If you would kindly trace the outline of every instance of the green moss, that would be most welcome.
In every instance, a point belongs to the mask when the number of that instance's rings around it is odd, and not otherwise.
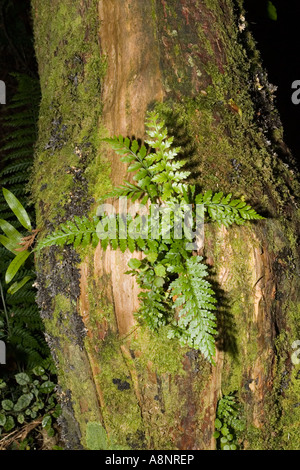
[[[294,366],[289,380],[288,389],[285,394],[282,406],[282,447],[286,450],[299,450],[300,434],[299,424],[300,420],[300,382],[299,377],[300,373],[300,369],[299,365]]]
[[[103,450],[107,449],[108,445],[107,440],[107,436],[105,430],[101,424],[102,423],[93,422],[89,422],[87,423],[86,432],[86,438],[87,446],[89,450]]]
[[[247,436],[244,442],[245,449],[248,450],[263,450],[265,447],[265,443],[263,435],[262,430],[261,430],[250,424],[247,429]]]
[[[96,214],[99,201],[104,195],[109,193],[112,189],[112,186],[110,176],[110,165],[108,161],[104,157],[103,147],[100,145],[95,148],[99,149],[94,159],[85,171],[85,175],[89,183],[89,194],[94,197],[95,201],[94,208],[94,213]]]
[[[134,389],[130,374],[120,348],[120,342],[110,335],[102,344],[99,355],[101,367],[101,371],[96,380],[98,380],[102,390],[105,407],[102,411],[106,425],[110,429],[114,439],[123,448],[128,448],[128,442],[126,439],[131,434],[144,433],[144,426],[139,405]]]
[[[197,30],[198,36],[200,40],[201,48],[204,46],[205,49],[210,57],[213,57],[214,53],[212,46],[205,33],[205,31],[202,25],[200,24],[199,23]],[[195,53],[200,52],[200,49],[198,45],[193,45],[193,50]]]
[[[277,357],[273,372],[274,378],[273,388],[265,398],[265,412],[268,418],[263,429],[255,433],[251,433],[251,427],[247,435],[247,439],[251,444],[251,448],[256,449],[299,450],[299,442],[300,434],[299,430],[300,410],[300,383],[299,378],[300,372],[300,368],[299,364],[294,364],[290,361],[290,357],[293,352],[292,344],[294,340],[300,338],[299,323],[300,309],[299,305],[292,302],[287,302],[285,306],[288,309],[286,317],[287,321],[287,330],[280,333],[276,340]]]
[[[205,5],[211,10],[215,12],[218,6],[218,2],[215,1],[217,0],[206,0],[204,1]]]
[[[89,289],[89,319],[90,325],[93,330],[98,326],[96,325],[103,321],[107,321],[108,327],[112,327],[115,322],[115,315],[114,311],[113,306],[106,297],[105,293],[99,290],[95,296],[95,290]]]
[[[39,140],[37,144],[35,163],[35,172],[32,183],[32,191],[34,198],[40,198],[41,190],[46,203],[43,208],[43,213],[38,212],[38,223],[41,227],[45,219],[53,220],[57,217],[70,216],[68,208],[72,205],[76,186],[73,181],[80,170],[87,178],[92,180],[92,188],[101,194],[100,183],[93,174],[102,171],[103,193],[109,185],[109,166],[99,152],[99,141],[102,131],[99,127],[99,119],[102,113],[101,82],[106,72],[107,58],[101,56],[98,40],[98,27],[97,2],[93,0],[86,6],[80,7],[70,0],[66,2],[52,2],[51,7],[36,0],[32,2],[34,15],[38,15],[35,25],[36,49],[41,80],[42,98],[39,123]],[[81,198],[88,200],[87,189],[85,196],[81,193]],[[86,169],[92,161],[91,169]]]
[[[184,354],[188,349],[180,346],[177,340],[171,340],[167,338],[168,328],[162,328],[157,332],[152,332],[146,327],[139,328],[139,333],[137,339],[133,340],[132,345],[133,349],[141,352],[141,356],[136,361],[136,367],[141,371],[145,369],[149,361],[152,363],[154,372],[155,370],[159,375],[169,373],[171,376],[183,374],[184,373],[182,363]]]

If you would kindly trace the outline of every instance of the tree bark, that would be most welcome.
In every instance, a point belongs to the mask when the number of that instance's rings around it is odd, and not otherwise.
[[[273,103],[273,91],[260,64],[259,55],[243,18],[242,6],[229,0],[101,0],[51,1],[32,0],[36,51],[42,90],[42,97],[32,190],[36,205],[38,225],[43,236],[64,221],[96,211],[98,199],[112,187],[124,182],[127,167],[101,143],[101,138],[115,134],[143,139],[145,112],[155,107],[165,119],[170,135],[174,135],[192,172],[191,180],[204,188],[245,197],[266,219],[243,227],[223,228],[206,225],[204,252],[219,299],[216,366],[212,366],[196,351],[180,347],[175,340],[167,340],[165,330],[155,334],[137,324],[133,314],[138,306],[137,287],[131,277],[125,274],[129,258],[140,254],[97,249],[49,248],[36,257],[38,301],[47,332],[46,336],[58,368],[59,392],[63,410],[61,421],[65,442],[69,449],[90,448],[89,423],[98,423],[106,429],[107,446],[128,449],[214,449],[216,444],[213,436],[217,402],[221,396],[236,392],[247,428],[240,438],[240,447],[251,449],[295,449],[299,447],[299,386],[296,366],[291,362],[292,342],[300,338],[297,314],[299,310],[299,257],[297,241],[299,222],[296,200],[299,189],[291,157],[282,140],[282,127]]]

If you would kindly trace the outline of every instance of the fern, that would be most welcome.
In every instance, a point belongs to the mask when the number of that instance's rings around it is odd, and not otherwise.
[[[215,429],[214,436],[217,440],[217,447],[222,450],[238,450],[238,435],[245,429],[245,423],[242,418],[241,407],[238,403],[234,394],[230,394],[222,397],[218,403],[216,412]]]
[[[132,217],[128,216],[125,221],[127,226],[126,233],[126,238],[120,240],[117,235],[120,229],[121,222],[119,216],[112,219],[116,228],[111,234],[107,221],[97,219],[97,218],[91,221],[86,217],[80,218],[75,216],[73,221],[68,221],[60,225],[59,229],[48,235],[44,238],[39,240],[37,246],[34,251],[38,251],[44,248],[55,245],[58,246],[62,246],[71,244],[75,247],[80,246],[85,247],[91,243],[94,247],[98,245],[100,239],[104,251],[110,245],[113,250],[116,250],[120,248],[123,253],[128,249],[133,253],[137,247],[146,246],[145,241],[141,239],[133,239],[128,232],[129,223],[133,221]]]
[[[139,184],[133,185],[128,182],[113,191],[106,197],[122,196],[126,196],[134,201],[143,198],[141,203],[146,203],[149,198],[152,202],[156,202],[160,199],[164,201],[168,200],[175,193],[182,192],[182,181],[189,176],[189,172],[178,171],[185,165],[185,161],[173,161],[178,154],[181,148],[172,148],[173,137],[168,138],[164,124],[155,113],[149,113],[149,117],[146,122],[149,139],[144,141],[150,148],[154,148],[155,152],[148,152],[145,145],[140,146],[136,140],[131,141],[127,138],[125,139],[121,136],[102,140],[109,143],[116,153],[121,154],[121,161],[125,163],[130,163],[127,172],[137,172],[133,178]]]
[[[39,81],[24,74],[14,74],[17,81],[17,91],[8,108],[9,114],[2,122],[3,127],[7,130],[1,149],[0,185],[9,189],[19,200],[26,209],[33,221],[34,213],[28,202],[26,195],[26,188],[33,162],[34,145],[37,135],[37,122],[40,97]],[[4,247],[0,245],[0,281],[3,288],[3,298],[0,302],[0,322],[2,321],[0,332],[2,339],[8,344],[19,365],[27,367],[41,363],[49,354],[49,350],[43,335],[44,327],[35,300],[35,291],[32,286],[35,276],[33,269],[33,259],[28,260],[25,268],[18,272],[14,279],[17,283],[27,278],[31,278],[31,284],[27,284],[14,294],[10,294],[4,280],[4,275],[14,256]],[[15,218],[0,190],[0,219],[10,222],[18,230],[23,225]],[[5,308],[8,316],[8,324],[5,314]]]
[[[213,310],[216,310],[214,293],[209,282],[205,279],[207,276],[207,268],[202,262],[203,258],[199,256],[186,259],[185,265],[177,266],[172,265],[167,269],[178,274],[177,279],[170,284],[172,298],[176,297],[173,308],[179,310],[179,318],[174,331],[170,336],[177,336],[182,344],[187,344],[191,347],[200,350],[204,356],[211,361],[215,353],[214,335],[216,334],[216,319]]]
[[[1,146],[1,150],[3,154],[2,163],[3,167],[0,171],[0,183],[12,192],[16,196],[29,212],[33,219],[34,213],[29,207],[26,195],[26,187],[33,162],[33,156],[34,146],[37,136],[37,122],[40,97],[40,90],[38,80],[25,74],[13,74],[17,81],[17,91],[13,97],[11,103],[7,107],[9,114],[3,120],[3,126],[8,129]],[[14,214],[7,212],[7,205],[1,193],[0,194],[0,218],[5,219],[11,219]],[[12,219],[12,223],[19,227],[19,223]]]
[[[140,147],[136,140],[131,141],[127,138],[123,139],[123,136],[118,137],[103,139],[105,142],[109,143],[115,152],[121,156],[121,161],[124,163],[129,163],[128,172],[137,171],[136,175],[134,177],[135,181],[139,181],[139,185],[134,185],[125,180],[125,185],[121,185],[105,197],[119,197],[126,196],[134,201],[143,198],[143,203],[147,202],[149,196],[147,193],[149,189],[153,175],[150,169],[150,164],[145,158],[147,154],[146,148],[144,145]],[[157,191],[152,191],[152,197],[154,198],[158,195]]]
[[[97,245],[99,243],[99,239],[96,232],[97,228],[98,220],[96,223],[91,221],[85,217],[81,219],[74,215],[74,221],[69,221],[65,223],[60,225],[60,228],[53,233],[54,234],[49,235],[38,243],[37,250],[50,246],[54,245],[58,246],[62,246],[66,244],[73,244],[75,248],[80,245],[84,247],[91,243],[92,240],[93,245]]]
[[[209,220],[228,226],[234,223],[241,225],[248,220],[263,219],[253,208],[241,199],[232,199],[231,193],[225,196],[222,192],[214,193],[210,190],[196,196],[196,187],[185,182],[191,173],[184,171],[185,162],[177,158],[181,148],[173,147],[173,138],[168,136],[164,122],[154,113],[149,113],[146,122],[148,137],[143,145],[122,136],[104,139],[121,157],[122,162],[129,165],[128,172],[136,172],[133,178],[135,184],[126,181],[110,193],[104,198],[127,197],[133,202],[140,199],[143,204],[150,202],[150,214],[146,216],[138,216],[123,215],[111,216],[101,215],[100,220],[89,221],[86,217],[67,222],[52,233],[39,241],[36,249],[40,250],[48,246],[69,244],[85,246],[90,243],[97,244],[100,238],[103,250],[109,246],[114,250],[119,249],[123,252],[139,250],[144,252],[145,256],[143,260],[131,259],[128,265],[131,269],[126,273],[135,276],[142,291],[139,295],[140,307],[136,314],[139,320],[154,330],[169,325],[169,338],[178,338],[180,342],[198,350],[212,363],[215,352],[216,318],[215,314],[216,306],[215,294],[207,278],[208,272],[202,257],[193,255],[187,248],[190,241],[190,235],[185,233],[179,241],[175,233],[176,223],[185,221],[185,206],[190,205],[190,228],[194,230],[197,219],[197,205],[203,205],[205,216]],[[169,221],[165,221],[162,214],[151,213],[157,203],[163,204],[165,214],[169,215]],[[155,236],[150,235],[149,228],[153,219],[158,225]]]
[[[246,220],[255,220],[264,219],[264,217],[260,216],[253,208],[241,199],[237,199],[231,200],[232,194],[224,196],[223,192],[212,194],[214,193],[210,190],[202,194],[197,195],[195,199],[196,204],[203,204],[206,212],[211,220],[215,221],[220,225],[228,226],[234,224],[243,225]]]
[[[137,282],[141,288],[141,291],[139,295],[140,303],[140,307],[137,316],[140,321],[145,322],[150,329],[157,330],[161,327],[171,323],[173,317],[172,306],[169,294],[165,288],[169,280],[166,276],[166,269],[156,262],[158,258],[155,256],[152,263],[147,257],[142,260],[135,259],[131,259],[127,265],[132,269],[126,273],[137,277]],[[166,277],[161,277],[163,273]]]

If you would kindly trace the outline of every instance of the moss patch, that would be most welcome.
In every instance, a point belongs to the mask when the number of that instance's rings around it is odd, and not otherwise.
[[[37,17],[35,24],[36,50],[41,80],[42,98],[39,123],[39,140],[37,144],[34,174],[32,184],[32,195],[38,199],[41,208],[41,200],[46,201],[42,210],[38,211],[39,217],[38,222],[39,226],[44,226],[45,220],[56,221],[69,218],[76,213],[80,215],[87,214],[92,201],[87,184],[87,179],[93,179],[93,173],[102,173],[101,183],[106,187],[109,180],[109,165],[100,157],[99,142],[99,120],[102,111],[101,92],[101,82],[106,70],[106,58],[100,55],[98,31],[97,1],[91,0],[81,5],[70,1],[62,3],[55,1],[48,5],[38,1],[33,1],[33,15]],[[91,168],[87,171],[88,166],[92,163]]]

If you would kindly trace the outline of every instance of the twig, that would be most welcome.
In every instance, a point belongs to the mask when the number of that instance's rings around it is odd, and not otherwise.
[[[25,425],[20,429],[18,429],[8,434],[1,439],[0,440],[0,450],[4,450],[8,448],[13,441],[19,439],[24,440],[30,432],[42,423],[43,417],[40,417],[40,418]]]

